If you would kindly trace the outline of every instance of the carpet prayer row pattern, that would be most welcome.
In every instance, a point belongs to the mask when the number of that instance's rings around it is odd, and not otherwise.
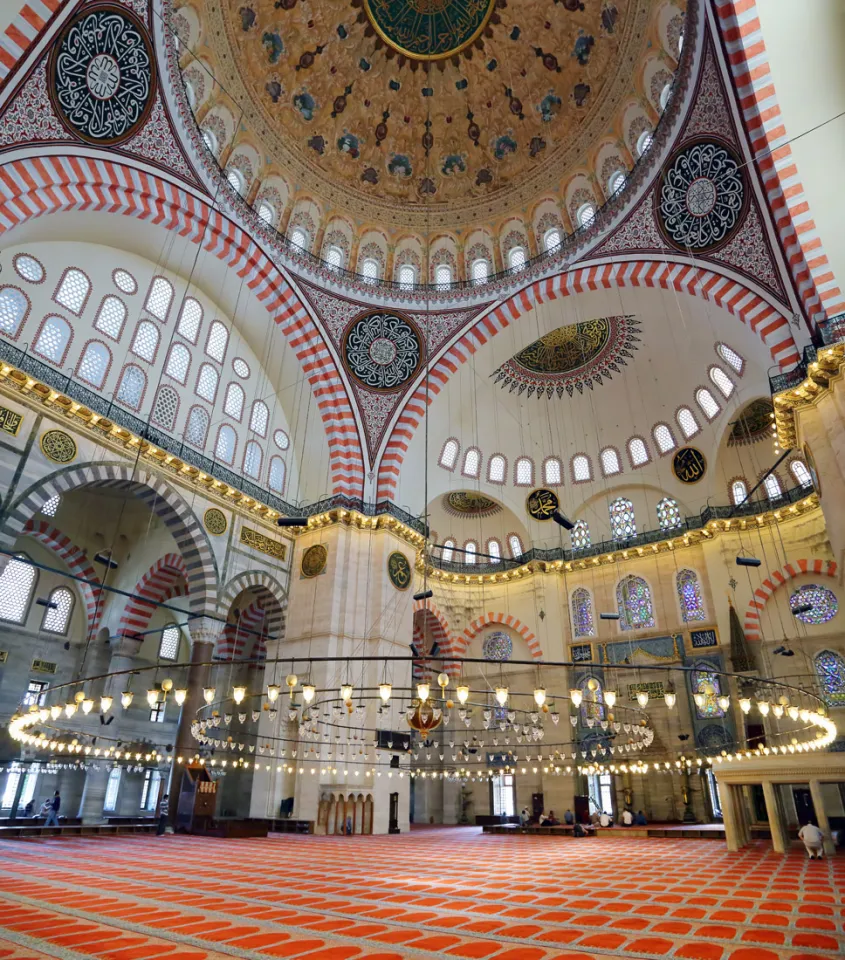
[[[798,847],[782,858],[761,841],[738,853],[728,853],[722,842],[666,839],[584,839],[484,836],[475,828],[421,830],[401,837],[326,838],[285,836],[254,840],[221,840],[180,836],[0,841],[0,960],[97,957],[109,960],[216,960],[221,957],[396,960],[439,957],[502,960],[587,960],[591,957],[661,958],[685,960],[831,960],[845,956],[845,857],[809,862]]]

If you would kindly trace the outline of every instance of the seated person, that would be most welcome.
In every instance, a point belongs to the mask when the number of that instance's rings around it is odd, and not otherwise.
[[[546,821],[545,825],[550,826],[559,826],[560,822],[555,816],[554,811],[550,811]]]
[[[594,826],[598,826],[600,823],[600,816],[598,811],[594,810],[590,816],[590,823]]]
[[[612,824],[612,820],[607,812],[603,811],[600,816],[599,820],[601,827],[610,827]]]
[[[633,814],[631,810],[626,808],[623,812],[622,817],[622,821],[624,826],[630,826],[634,823],[634,818]]]
[[[564,814],[564,822],[568,825],[574,825],[574,814],[568,807]]]
[[[573,829],[573,837],[583,837],[586,835],[584,827],[579,823],[575,823]]]
[[[30,800],[26,805],[24,809],[24,816],[29,818],[33,816],[34,810],[34,800]]]
[[[642,826],[647,825],[647,821],[645,816],[643,812],[639,810],[636,815],[634,819],[634,824],[638,826]]]

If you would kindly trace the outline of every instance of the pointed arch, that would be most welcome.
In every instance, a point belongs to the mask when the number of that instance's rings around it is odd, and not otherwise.
[[[175,597],[186,596],[188,591],[187,572],[184,561],[180,555],[175,553],[169,553],[159,559],[144,573],[135,586],[123,612],[117,631],[120,636],[130,634],[141,633],[146,630],[158,604],[167,602]]]
[[[758,641],[762,640],[760,618],[769,600],[776,590],[791,579],[807,574],[837,577],[838,567],[834,560],[814,559],[800,559],[787,564],[779,570],[770,572],[755,591],[746,609],[743,628],[747,641]]]
[[[263,570],[251,570],[242,572],[229,580],[222,592],[218,604],[218,615],[227,617],[235,601],[244,593],[250,594],[250,603],[242,610],[238,624],[226,624],[221,634],[215,654],[216,659],[231,659],[243,656],[249,644],[249,657],[266,658],[266,642],[284,639],[287,592],[280,582]]]
[[[460,657],[465,655],[471,641],[484,628],[491,624],[504,624],[519,633],[527,643],[533,659],[542,661],[543,655],[542,650],[538,639],[532,631],[518,619],[508,614],[500,613],[487,613],[472,621],[465,629],[461,635],[455,638],[454,651],[456,656]]]

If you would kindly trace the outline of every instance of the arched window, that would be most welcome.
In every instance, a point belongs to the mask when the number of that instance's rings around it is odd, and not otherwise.
[[[470,540],[465,543],[464,552],[464,563],[468,565],[476,563],[477,557],[477,546],[476,542]]]
[[[61,496],[58,493],[47,500],[42,506],[39,511],[43,516],[54,517],[56,514],[61,501]]]
[[[237,376],[242,379],[248,379],[250,376],[250,369],[248,364],[240,357],[235,357],[232,361],[232,367]]]
[[[672,82],[667,82],[662,89],[660,94],[659,101],[661,112],[665,110],[672,93]]]
[[[110,771],[108,779],[106,792],[103,807],[103,811],[113,811],[116,809],[119,791],[121,772],[121,767],[115,767]]]
[[[650,456],[644,440],[639,437],[634,437],[628,440],[627,448],[629,459],[633,468],[644,465],[650,461]]]
[[[789,468],[794,478],[801,487],[809,487],[813,486],[813,482],[812,477],[806,465],[803,461],[797,459],[790,462]]]
[[[250,430],[257,434],[263,438],[267,436],[268,425],[269,421],[269,410],[266,404],[262,400],[257,400],[253,402],[250,420]]]
[[[515,467],[515,484],[518,486],[533,486],[534,480],[534,466],[530,458],[525,457],[521,457],[516,460]]]
[[[489,563],[497,563],[501,561],[502,553],[500,542],[496,538],[492,538],[487,541],[487,552],[489,556]]]
[[[284,492],[285,476],[286,469],[284,460],[278,456],[273,456],[270,461],[269,478],[269,489],[273,492],[280,495]]]
[[[218,142],[215,134],[210,129],[204,128],[201,134],[203,142],[211,153],[216,156],[218,151]]]
[[[695,572],[689,569],[681,569],[676,576],[676,587],[682,618],[684,622],[702,621],[706,619],[702,594],[698,578]]]
[[[30,303],[26,295],[21,291],[9,286],[0,288],[0,331],[11,337],[16,337],[30,309]]]
[[[207,434],[210,423],[210,419],[208,414],[205,409],[199,406],[193,406],[189,413],[185,434],[185,440],[191,445],[202,449],[205,446]]]
[[[232,466],[234,459],[236,444],[236,437],[234,429],[227,424],[223,424],[218,431],[217,441],[215,447],[215,455],[217,459]]]
[[[310,247],[310,238],[307,232],[300,226],[295,226],[292,230],[290,236],[290,242],[303,250],[308,250]]]
[[[518,535],[513,533],[508,536],[508,543],[512,559],[519,559],[524,553],[523,545]]]
[[[621,466],[618,453],[614,448],[608,447],[601,450],[600,459],[602,472],[605,477],[611,476],[621,472]]]
[[[465,454],[463,468],[463,475],[473,478],[478,478],[480,469],[481,457],[479,449],[475,447],[469,447]]]
[[[526,252],[524,247],[518,245],[511,248],[508,254],[508,266],[513,271],[518,271],[522,269],[526,262]]]
[[[729,398],[733,393],[735,386],[733,382],[722,368],[717,366],[712,366],[709,372],[710,379],[725,398]]]
[[[203,363],[200,369],[196,386],[195,391],[197,395],[211,403],[214,403],[219,380],[219,376],[215,368],[210,363]]]
[[[487,260],[483,258],[478,258],[473,261],[471,268],[471,273],[472,279],[475,284],[482,284],[487,282],[489,271],[489,265]]]
[[[444,468],[450,470],[454,469],[456,464],[460,446],[457,440],[449,438],[445,443],[440,456],[439,465]]]
[[[653,429],[653,437],[660,453],[664,454],[676,448],[676,442],[671,430],[667,424],[663,423],[659,423]]]
[[[257,479],[260,477],[263,454],[260,446],[254,439],[247,442],[244,456],[243,465],[244,474],[253,479]]]
[[[37,338],[33,347],[33,352],[60,366],[64,361],[71,336],[71,328],[65,319],[57,315],[49,315],[44,320]]]
[[[97,389],[102,388],[104,382],[111,363],[111,354],[108,348],[104,344],[97,341],[91,341],[86,346],[78,364],[76,372],[81,379]]]
[[[573,480],[576,483],[592,480],[592,472],[589,458],[583,454],[578,454],[573,457],[571,465]]]
[[[410,264],[403,264],[399,267],[398,274],[399,285],[403,289],[412,289],[416,282],[416,270],[414,266]]]
[[[88,278],[82,271],[69,267],[65,272],[53,298],[58,303],[78,316],[82,313],[90,292],[91,284]]]
[[[19,254],[14,257],[13,262],[14,268],[17,274],[23,279],[32,283],[41,283],[45,278],[45,271],[43,265],[36,258],[26,254]]]
[[[137,281],[134,276],[125,270],[118,268],[113,273],[112,277],[115,284],[122,293],[129,295],[133,295],[137,292],[138,286]]]
[[[274,443],[280,450],[284,451],[288,449],[290,445],[290,441],[288,435],[281,429],[274,430],[273,439]]]
[[[767,495],[769,499],[774,499],[782,496],[782,490],[780,482],[776,474],[770,473],[766,478],[764,484]]]
[[[554,227],[547,230],[543,239],[545,251],[553,251],[560,247],[562,243],[562,234],[560,228]]]
[[[649,131],[644,131],[638,138],[636,148],[638,156],[641,157],[645,155],[651,147],[653,143],[653,134]]]
[[[145,310],[164,323],[166,321],[172,302],[174,294],[173,286],[164,277],[155,277],[152,282],[145,303]]]
[[[577,212],[577,221],[579,226],[586,228],[592,223],[596,216],[596,208],[594,204],[589,202],[582,205]]]
[[[242,420],[245,400],[245,395],[243,390],[237,383],[230,383],[227,387],[224,404],[224,413],[240,422]]]
[[[180,343],[174,343],[171,347],[168,357],[165,369],[165,373],[173,378],[183,385],[186,383],[190,365],[190,353],[184,345]]]
[[[562,476],[562,462],[556,457],[549,457],[544,461],[543,470],[544,484],[551,486],[558,486],[563,483]]]
[[[362,275],[367,282],[374,283],[379,279],[380,271],[379,263],[375,259],[367,258],[362,262],[361,269]]]
[[[622,170],[617,170],[609,177],[608,186],[609,196],[612,196],[620,192],[625,186],[627,179],[626,173]]]
[[[436,267],[435,274],[435,282],[439,289],[448,289],[452,280],[452,274],[451,267],[447,264],[441,264]]]
[[[29,563],[25,554],[16,554],[8,563],[0,578],[0,620],[16,623],[25,623],[31,599],[37,579],[37,569]]]
[[[740,479],[732,481],[731,488],[731,498],[734,505],[739,505],[745,502],[748,492],[746,483]]]
[[[591,594],[586,588],[580,587],[573,591],[571,598],[571,612],[574,637],[587,637],[595,635],[595,629]]]
[[[116,341],[120,339],[128,311],[122,300],[115,296],[109,295],[104,298],[97,314],[94,327],[110,338]]]
[[[745,364],[744,358],[731,348],[725,344],[719,343],[716,348],[718,354],[737,374],[741,376],[743,372]]]
[[[681,515],[679,507],[676,501],[670,498],[665,498],[658,502],[656,509],[659,525],[661,530],[670,530],[675,529],[681,526]]]
[[[620,625],[622,630],[636,630],[655,627],[655,622],[650,589],[645,580],[632,574],[622,579],[617,586],[616,594],[618,610],[620,617]]]
[[[164,660],[176,660],[178,657],[179,647],[181,639],[181,632],[179,628],[176,624],[171,623],[164,628],[161,635],[158,658]]]
[[[585,549],[591,545],[591,536],[588,523],[582,519],[577,521],[573,529],[570,534],[572,550],[578,550]]]
[[[621,497],[611,502],[609,509],[611,532],[614,539],[620,540],[636,536],[636,526],[633,505],[629,499]]]
[[[169,431],[174,428],[179,402],[178,394],[170,386],[162,385],[158,390],[150,419],[159,426]]]
[[[219,320],[215,320],[212,324],[210,328],[205,350],[206,354],[219,363],[223,363],[228,343],[229,335],[228,331],[224,324]]]
[[[138,325],[131,346],[131,352],[150,363],[154,362],[160,339],[158,328],[151,322],[143,319]]]
[[[137,365],[131,364],[124,368],[119,386],[116,395],[116,401],[137,410],[140,406],[146,386],[146,375]]]
[[[814,665],[818,676],[822,694],[827,703],[832,706],[840,706],[845,705],[845,660],[839,653],[829,650],[825,650],[818,653],[814,658]]]
[[[275,223],[275,211],[272,205],[264,200],[258,202],[257,212],[258,218],[265,223],[271,226]]]
[[[441,551],[441,559],[446,562],[452,561],[454,550],[456,544],[453,539],[448,539],[443,543],[443,547]]]
[[[328,247],[325,258],[329,267],[333,269],[339,269],[343,267],[344,257],[342,249],[338,246],[333,244]]]
[[[200,303],[194,297],[186,297],[182,306],[177,327],[177,332],[188,340],[193,344],[196,344],[203,315],[203,309]]]
[[[694,415],[690,409],[686,407],[682,407],[677,411],[676,418],[677,422],[685,438],[689,439],[699,433],[701,429]]]
[[[494,483],[504,484],[507,466],[506,460],[504,456],[497,454],[490,458],[488,465],[488,481]]]
[[[699,388],[696,392],[695,397],[696,401],[708,420],[713,420],[719,413],[721,408],[710,391],[705,388]]]
[[[64,635],[67,633],[74,604],[74,596],[72,591],[65,587],[58,587],[51,592],[48,598],[48,605],[45,610],[41,625],[41,629],[47,632]]]
[[[244,178],[240,171],[235,168],[229,168],[226,172],[226,178],[228,183],[237,194],[242,194],[244,189],[245,183]]]

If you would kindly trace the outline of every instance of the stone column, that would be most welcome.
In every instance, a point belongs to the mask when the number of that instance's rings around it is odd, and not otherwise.
[[[209,665],[214,652],[215,646],[223,627],[221,622],[206,616],[202,616],[189,621],[188,626],[191,644],[191,664],[188,670],[186,699],[180,711],[168,792],[175,794],[169,798],[169,815],[171,822],[175,822],[178,804],[178,791],[181,781],[182,767],[178,762],[179,756],[186,758],[196,752],[196,743],[191,732],[191,723],[196,717],[198,709],[204,704],[203,688],[208,685],[211,669]]]
[[[821,789],[821,784],[819,780],[815,779],[809,781],[809,787],[816,815],[817,824],[824,834],[824,851],[826,855],[831,856],[835,854],[835,847],[833,843],[829,820],[824,808],[824,801]]]
[[[97,822],[103,819],[102,815],[110,772],[110,766],[105,762],[101,762],[96,765],[96,769],[89,769],[86,773],[84,786],[78,812],[78,816],[86,823]]]
[[[284,208],[280,215],[279,221],[277,225],[277,232],[281,235],[286,235],[289,223],[295,203],[295,199],[292,193],[288,198],[288,199]]]
[[[733,784],[723,782],[720,786],[720,796],[722,804],[723,819],[726,837],[727,849],[732,852],[736,852],[744,845],[741,839],[738,822],[736,798]]]
[[[771,781],[764,781],[762,785],[765,800],[768,819],[772,837],[773,850],[778,853],[787,853],[790,846],[774,785]]]

